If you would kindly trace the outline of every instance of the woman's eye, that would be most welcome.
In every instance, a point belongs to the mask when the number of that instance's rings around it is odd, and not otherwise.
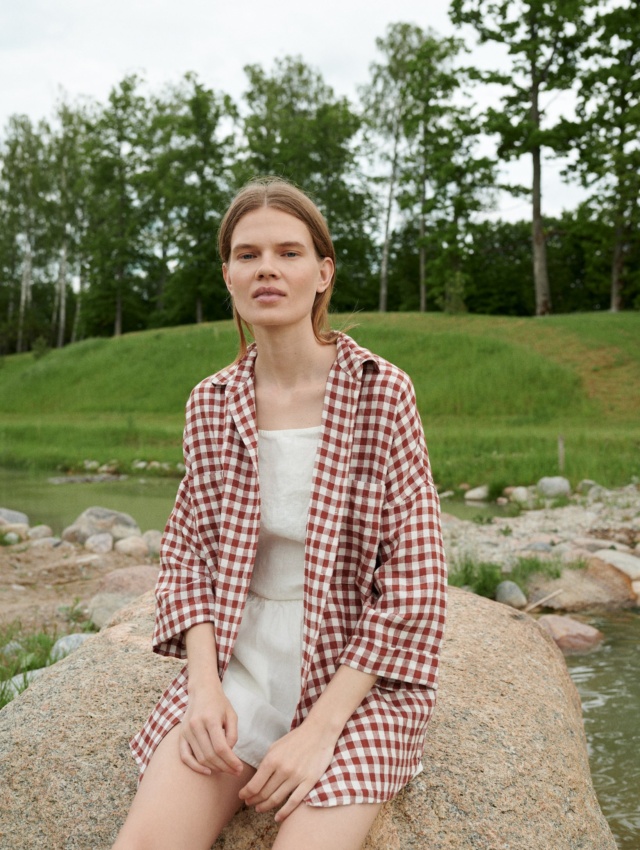
[[[252,259],[254,255],[250,253],[244,253],[240,255],[239,254],[238,259],[243,260]]]
[[[287,251],[289,252],[285,252],[285,256],[288,257],[296,257],[298,256],[298,252],[294,251]]]

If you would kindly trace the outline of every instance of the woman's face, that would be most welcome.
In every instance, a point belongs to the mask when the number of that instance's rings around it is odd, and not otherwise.
[[[330,284],[334,267],[331,258],[319,259],[315,251],[310,233],[306,225],[294,216],[272,207],[262,207],[243,216],[233,229],[229,261],[223,265],[223,276],[237,312],[246,322],[255,327],[310,325],[310,317],[316,294],[325,291]]]

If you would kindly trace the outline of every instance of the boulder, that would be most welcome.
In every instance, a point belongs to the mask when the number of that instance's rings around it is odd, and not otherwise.
[[[131,536],[117,541],[114,548],[118,553],[130,556],[140,560],[145,559],[149,553],[149,547],[145,540],[140,536]]]
[[[489,485],[482,485],[468,490],[464,493],[464,499],[467,501],[487,501],[489,498]]]
[[[598,610],[607,610],[634,606],[636,598],[631,579],[622,572],[598,558],[591,556],[586,569],[563,568],[559,579],[550,579],[542,575],[533,576],[528,583],[529,598],[531,603],[539,602],[551,594],[561,591],[544,603],[544,607],[572,612],[589,609]]]
[[[628,553],[611,549],[602,549],[595,552],[595,558],[608,564],[626,575],[633,581],[640,580],[640,558],[633,554]]]
[[[29,516],[22,512],[0,507],[0,520],[3,520],[7,523],[15,523],[29,525]]]
[[[499,583],[496,589],[496,601],[508,605],[512,608],[521,609],[527,606],[527,598],[516,582],[506,580]]]
[[[605,635],[597,629],[568,616],[552,615],[543,615],[538,620],[538,624],[549,633],[561,650],[566,653],[585,652],[599,645]]]
[[[160,548],[162,537],[162,533],[157,530],[147,530],[142,536],[148,547],[148,554],[154,557],[158,557],[160,552]]]
[[[538,493],[542,498],[549,499],[553,499],[563,497],[567,497],[571,495],[571,487],[570,482],[565,478],[558,475],[553,477],[543,477],[537,483],[536,488]]]
[[[84,544],[90,536],[103,532],[108,532],[116,540],[135,535],[139,536],[141,532],[134,519],[127,514],[100,507],[91,507],[86,510],[77,518],[73,524],[65,529],[62,535],[63,539],[75,543]]]
[[[517,486],[510,489],[508,496],[509,500],[517,504],[524,505],[528,504],[531,499],[531,495],[527,487],[521,486]]]
[[[98,587],[98,591],[89,602],[88,609],[89,618],[98,628],[104,628],[109,622],[115,613],[141,595],[154,588],[158,574],[158,568],[146,565],[136,565],[115,570],[104,576]]]
[[[36,540],[50,538],[53,536],[52,529],[47,525],[41,524],[28,529],[28,538],[31,540]]]
[[[365,846],[367,850],[497,848],[508,845],[521,850],[615,850],[615,842],[598,805],[591,782],[579,698],[558,648],[530,616],[452,587],[438,703],[428,730],[423,772],[381,812]],[[126,741],[139,728],[181,662],[154,657],[148,645],[153,623],[153,598],[151,593],[118,613],[112,625],[46,671],[21,695],[0,712],[0,836],[11,836],[11,850],[43,847],[70,850],[108,850],[125,816],[135,790],[136,772]],[[245,810],[235,817],[215,847],[226,850],[268,850],[276,831],[272,815]]]
[[[84,543],[84,547],[90,552],[98,554],[105,554],[113,549],[113,538],[109,532],[100,532],[91,535]]]

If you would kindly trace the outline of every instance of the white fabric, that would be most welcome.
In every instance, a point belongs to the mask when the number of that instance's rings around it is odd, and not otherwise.
[[[239,758],[257,768],[271,744],[289,731],[300,693],[300,681],[303,608],[304,547],[314,463],[321,430],[319,426],[311,428],[259,432],[259,473],[261,504],[261,520],[258,549],[251,580],[250,590],[231,660],[223,680],[223,688],[238,715],[238,742],[234,749]]]

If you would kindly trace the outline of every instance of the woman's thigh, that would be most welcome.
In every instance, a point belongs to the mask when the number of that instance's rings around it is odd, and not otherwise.
[[[146,770],[133,802],[128,816],[112,850],[208,850],[218,835],[242,804],[238,796],[239,789],[249,781],[255,770],[247,764],[240,777],[221,773],[205,776],[194,772],[181,761],[178,748],[180,729],[178,724],[167,734],[158,746]]]
[[[314,807],[302,804],[283,822],[272,850],[328,850],[360,850],[382,804],[359,804],[330,807]]]

